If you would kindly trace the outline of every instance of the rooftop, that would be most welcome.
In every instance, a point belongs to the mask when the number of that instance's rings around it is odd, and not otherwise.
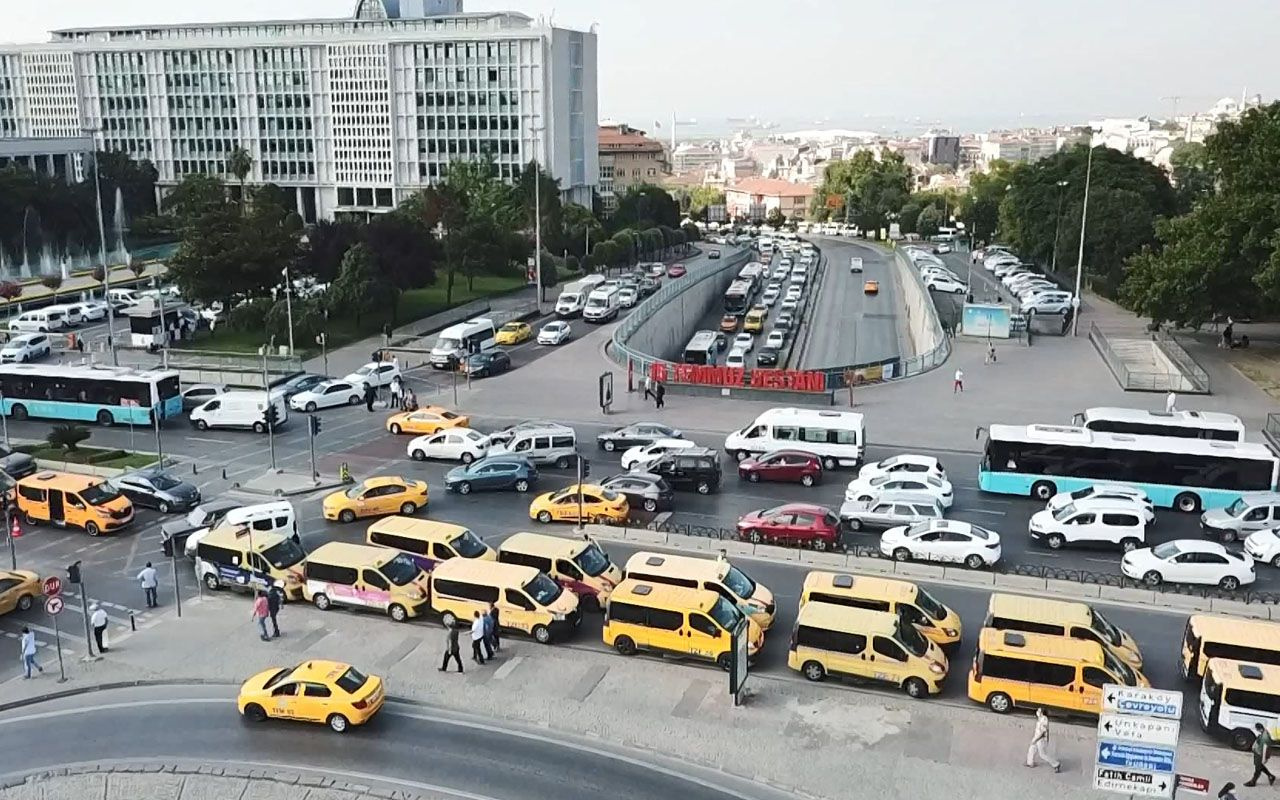
[[[645,151],[661,152],[664,148],[660,142],[647,136],[645,131],[632,128],[624,124],[617,125],[603,125],[598,128],[598,145],[601,150]]]
[[[766,196],[808,197],[814,193],[814,187],[806,184],[799,184],[779,179],[757,178],[750,178],[738,181],[735,185],[728,187],[725,191],[745,193],[751,195]]]

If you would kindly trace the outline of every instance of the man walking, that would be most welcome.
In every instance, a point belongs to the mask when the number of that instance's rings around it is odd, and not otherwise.
[[[474,614],[471,626],[471,636],[473,655],[473,661],[482,665],[486,662],[482,652],[482,645],[484,637],[484,629],[485,625],[480,612],[476,611]]]
[[[450,658],[456,663],[458,673],[463,673],[463,666],[460,659],[459,636],[459,631],[457,625],[450,625],[446,623],[446,646],[439,671],[446,672]]]
[[[964,374],[961,369],[957,368],[954,374],[953,387],[953,394],[959,393],[963,393],[963,382]]]
[[[144,591],[146,604],[147,608],[154,608],[158,606],[157,596],[158,582],[157,572],[153,567],[151,562],[147,562],[145,566],[136,577]]]
[[[1060,772],[1061,763],[1053,759],[1048,753],[1048,719],[1043,708],[1037,708],[1036,719],[1033,738],[1028,748],[1026,760],[1026,766],[1033,769],[1036,765],[1035,758],[1039,758],[1052,766],[1055,773]]]
[[[1252,777],[1242,785],[1253,788],[1262,774],[1267,775],[1270,784],[1275,784],[1276,776],[1268,770],[1265,764],[1270,754],[1270,748],[1275,743],[1270,734],[1261,723],[1254,723],[1255,739],[1252,746],[1252,755],[1254,770]]]
[[[1176,405],[1177,399],[1176,392],[1170,391],[1166,398],[1165,412],[1172,413],[1176,410]]]
[[[267,631],[266,622],[269,615],[269,604],[266,595],[260,591],[256,591],[254,600],[251,611],[251,617],[257,624],[260,634],[260,639],[265,642],[269,642],[270,638]]]
[[[997,363],[997,356],[994,344],[989,342],[986,357],[985,363],[989,365]]]
[[[397,374],[392,380],[390,385],[391,401],[394,408],[404,411],[403,396],[403,384],[401,378]]]
[[[43,667],[36,662],[36,642],[34,634],[30,629],[24,626],[22,632],[20,643],[20,650],[25,672],[24,679],[31,679],[33,668],[43,674]]]
[[[366,383],[364,389],[364,398],[366,406],[368,412],[373,413],[373,405],[377,395],[377,389],[371,384]]]
[[[494,622],[491,614],[494,604],[490,604],[482,616],[484,632],[483,640],[488,660],[493,659],[496,648],[494,637]]]
[[[491,637],[492,641],[492,648],[495,652],[500,650],[500,613],[499,609],[496,605],[491,603],[489,607],[489,616],[492,621]]]
[[[278,625],[277,616],[283,604],[283,594],[281,582],[277,581],[272,583],[267,593],[268,612],[273,630],[272,634],[272,638],[277,638],[281,635]]]
[[[651,375],[646,375],[644,379],[643,385],[644,399],[647,401],[653,395],[654,381]]]
[[[90,620],[97,646],[100,653],[105,653],[109,651],[106,645],[106,635],[108,624],[108,618],[106,613],[99,605],[95,604],[91,608]]]
[[[665,404],[664,399],[666,391],[663,383],[657,381],[654,393],[656,409],[663,409]]]

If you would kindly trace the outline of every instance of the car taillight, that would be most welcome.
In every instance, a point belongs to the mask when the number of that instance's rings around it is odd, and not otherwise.
[[[1000,542],[993,542],[995,543],[990,543],[986,545],[987,549],[996,549],[1000,547]]]
[[[368,707],[369,704],[367,699],[361,699],[353,702],[353,707],[359,710],[362,710]]]

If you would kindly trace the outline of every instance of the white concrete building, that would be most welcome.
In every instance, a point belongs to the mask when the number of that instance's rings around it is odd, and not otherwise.
[[[594,31],[565,30],[514,12],[463,13],[462,0],[358,0],[352,18],[73,29],[54,31],[50,43],[0,46],[0,138],[81,137],[83,129],[94,131],[100,147],[153,161],[166,188],[192,173],[225,174],[226,156],[240,146],[254,157],[249,184],[273,183],[295,191],[299,211],[306,220],[386,210],[443,175],[450,161],[491,155],[504,179],[535,158],[558,179],[567,199],[589,206],[598,180],[597,113],[597,39]]]

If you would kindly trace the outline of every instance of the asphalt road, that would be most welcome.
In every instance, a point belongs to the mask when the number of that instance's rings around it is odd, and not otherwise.
[[[241,720],[236,710],[234,688],[191,686],[107,691],[0,714],[0,729],[7,743],[4,762],[6,771],[27,773],[62,764],[120,759],[153,760],[168,758],[198,759],[201,763],[320,771],[337,778],[368,778],[409,791],[426,791],[480,800],[541,800],[552,797],[612,797],[622,788],[635,800],[781,798],[777,791],[685,764],[676,769],[644,761],[601,743],[564,740],[549,731],[528,732],[414,705],[390,702],[366,726],[341,737],[318,725],[271,721],[255,725]]]
[[[797,366],[801,369],[827,368],[894,358],[901,354],[898,323],[901,309],[893,273],[892,257],[877,247],[829,237],[814,240],[827,258],[827,272],[822,288],[810,312],[811,332]],[[864,273],[849,273],[848,264],[853,256],[863,257]],[[870,296],[864,293],[865,280],[878,280],[880,289],[878,295]]]

